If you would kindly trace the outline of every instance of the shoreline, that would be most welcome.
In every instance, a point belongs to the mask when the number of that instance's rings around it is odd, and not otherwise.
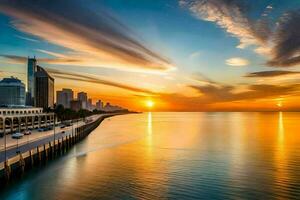
[[[83,140],[87,136],[102,123],[102,121],[106,119],[114,116],[126,114],[131,114],[129,113],[112,113],[101,116],[97,119],[91,123],[80,126],[75,128],[75,131],[65,135],[64,134],[59,137],[55,138],[55,143],[52,137],[48,137],[26,144],[19,148],[21,151],[21,153],[16,155],[15,148],[10,149],[11,153],[10,158],[8,158],[7,162],[4,162],[2,154],[1,156],[2,158],[0,164],[2,165],[0,171],[0,186],[4,185],[14,180],[19,179],[27,172],[36,167],[41,165],[46,166],[48,161],[56,159],[64,155],[77,143]],[[3,152],[0,153],[3,154]]]

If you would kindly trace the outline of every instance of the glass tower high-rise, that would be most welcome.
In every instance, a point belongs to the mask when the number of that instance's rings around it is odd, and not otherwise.
[[[38,65],[36,70],[35,77],[35,106],[37,107],[41,107],[45,109],[54,107],[54,79],[48,74],[46,70],[39,66]]]
[[[35,57],[33,58],[28,58],[27,78],[27,87],[26,104],[28,106],[34,106],[35,104],[34,100],[35,98],[35,73],[37,69],[37,62],[35,58]]]

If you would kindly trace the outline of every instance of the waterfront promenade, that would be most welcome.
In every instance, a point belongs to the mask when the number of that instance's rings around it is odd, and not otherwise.
[[[23,138],[18,141],[18,146],[17,144],[17,140],[15,139],[11,139],[11,135],[7,135],[7,141],[6,152],[5,154],[4,145],[4,138],[1,138],[0,143],[1,143],[0,156],[0,160],[1,166],[5,160],[5,156],[7,160],[17,156],[19,151],[21,153],[27,152],[35,148],[54,141],[54,137],[56,141],[71,135],[74,133],[76,128],[85,125],[86,123],[80,120],[77,124],[76,121],[72,126],[61,129],[60,127],[56,127],[55,130],[55,135],[53,130],[45,132],[33,132],[32,135],[28,136],[24,136]],[[98,115],[95,115],[88,118],[88,119],[92,119],[88,123],[92,123],[101,118],[102,118],[115,115],[117,114],[102,114]]]

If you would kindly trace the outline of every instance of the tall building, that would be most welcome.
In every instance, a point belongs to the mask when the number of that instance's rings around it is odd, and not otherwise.
[[[82,103],[82,109],[87,109],[87,102],[88,96],[87,98],[87,93],[83,92],[79,92],[77,95],[77,99],[81,101]]]
[[[70,100],[70,105],[72,110],[77,111],[81,110],[82,108],[82,101],[80,100],[72,100],[71,102]]]
[[[25,84],[20,81],[19,79],[12,77],[10,78],[4,78],[4,79],[0,81],[0,106],[25,106]]]
[[[103,110],[103,102],[100,100],[99,99],[97,103],[96,101],[96,109],[99,110]]]
[[[33,58],[28,58],[27,73],[27,88],[26,101],[26,105],[30,106],[34,106],[35,102],[34,103],[35,93],[35,74],[37,67],[37,62],[35,58],[35,57]]]
[[[37,107],[41,107],[45,109],[48,108],[53,108],[54,106],[54,79],[48,74],[46,70],[39,66],[37,66],[35,76],[35,104],[33,104]]]
[[[69,89],[63,88],[62,91],[57,91],[56,94],[56,104],[59,105],[63,105],[65,109],[66,108],[71,108],[71,104],[70,103],[74,98],[74,94],[72,90],[73,89]]]

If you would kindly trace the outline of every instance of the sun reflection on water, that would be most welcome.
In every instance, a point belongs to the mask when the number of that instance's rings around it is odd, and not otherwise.
[[[149,154],[152,150],[152,142],[153,144],[152,137],[152,113],[150,112],[148,112],[148,116],[147,129],[147,140],[148,152]]]

